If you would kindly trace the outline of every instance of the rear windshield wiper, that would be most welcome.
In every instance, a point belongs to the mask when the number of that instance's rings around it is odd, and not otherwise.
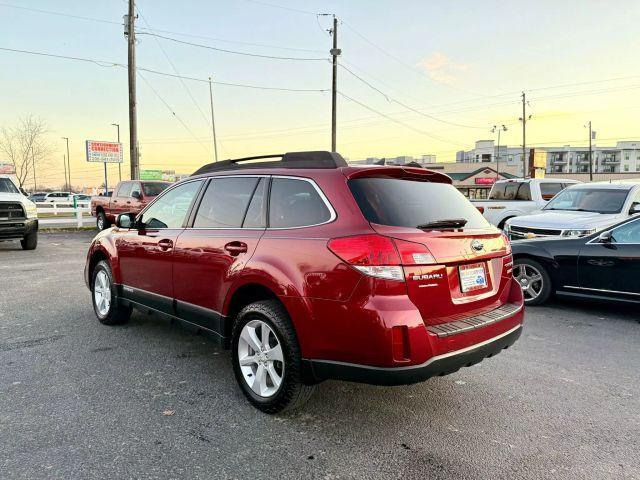
[[[439,220],[417,225],[416,228],[421,229],[436,229],[457,228],[461,228],[465,226],[468,220],[465,219],[445,219]]]

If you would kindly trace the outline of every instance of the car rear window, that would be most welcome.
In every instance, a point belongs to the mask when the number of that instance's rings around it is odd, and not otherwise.
[[[163,192],[169,185],[168,183],[144,183],[143,186],[144,196],[156,196]]]
[[[528,182],[511,182],[495,183],[490,192],[488,199],[491,200],[518,200],[527,201],[531,200],[530,186]]]
[[[564,186],[562,183],[541,183],[540,186],[541,195],[544,200],[550,200],[558,193],[563,190]]]
[[[412,227],[438,221],[456,219],[463,219],[467,221],[465,228],[485,228],[489,225],[482,215],[456,188],[449,184],[424,182],[406,179],[386,178],[361,178],[349,180],[348,184],[351,191],[366,219],[373,223],[392,226]]]

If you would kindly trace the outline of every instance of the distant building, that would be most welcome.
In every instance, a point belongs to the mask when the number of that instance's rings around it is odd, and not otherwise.
[[[592,145],[593,173],[627,173],[640,172],[640,140],[635,141],[621,141],[612,147]],[[520,176],[522,175],[522,147],[499,146],[499,151],[493,140],[480,140],[475,143],[475,149],[456,152],[456,163],[488,163],[498,161],[499,164],[516,167]],[[573,147],[569,145],[559,147],[551,146],[535,146],[536,151],[546,151],[546,172],[550,174],[578,173],[589,173],[589,147]]]
[[[356,165],[362,164],[369,165],[374,164],[397,165],[405,165],[414,162],[422,165],[436,163],[436,155],[432,154],[427,155],[423,155],[420,157],[407,156],[385,157],[369,157],[363,160],[348,160],[348,163]]]

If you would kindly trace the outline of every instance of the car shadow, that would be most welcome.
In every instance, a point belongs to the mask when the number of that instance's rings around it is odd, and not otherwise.
[[[594,299],[576,299],[568,297],[557,296],[553,298],[541,307],[565,310],[569,310],[591,316],[596,315],[600,317],[610,317],[613,313],[617,319],[631,322],[640,323],[640,315],[638,315],[638,305],[621,302],[610,302]],[[538,307],[532,306],[526,308],[535,311]]]

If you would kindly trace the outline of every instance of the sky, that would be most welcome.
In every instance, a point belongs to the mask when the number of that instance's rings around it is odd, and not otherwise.
[[[597,135],[596,145],[615,144],[616,140],[640,139],[640,64],[637,60],[640,2],[632,0],[535,1],[357,0],[206,0],[137,0],[138,125],[142,169],[169,169],[188,173],[213,160],[208,83],[143,70],[227,83],[306,91],[266,90],[219,84],[213,86],[219,158],[226,158],[301,150],[329,150],[331,135],[331,66],[329,59],[331,17],[315,15],[326,12],[338,16],[338,43],[342,51],[338,73],[338,151],[348,158],[435,154],[439,161],[455,161],[455,151],[472,148],[475,140],[496,138],[490,127],[505,124],[500,144],[521,146],[521,91],[527,92],[528,145],[584,145],[589,141],[585,123],[591,120]],[[103,181],[103,165],[86,163],[85,140],[115,140],[118,122],[126,152],[122,178],[129,178],[127,68],[127,48],[121,20],[128,7],[125,0],[0,0],[0,128],[14,125],[21,116],[34,115],[46,122],[52,155],[48,164],[40,169],[38,182],[54,187],[63,185],[64,137],[69,137],[72,185],[97,186]],[[95,60],[99,63],[9,52],[5,48]],[[112,164],[108,169],[110,184],[118,180],[118,167]],[[232,53],[181,43],[186,42],[253,55]]]

